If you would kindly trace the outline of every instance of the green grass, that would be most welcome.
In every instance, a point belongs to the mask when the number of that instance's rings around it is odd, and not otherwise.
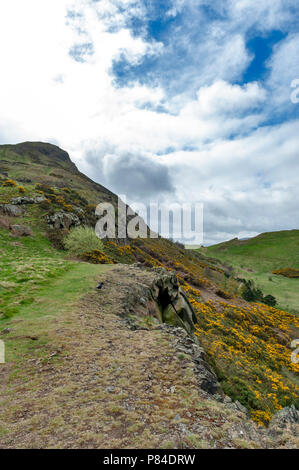
[[[49,310],[51,303],[56,305],[60,302],[69,294],[76,296],[78,291],[79,295],[90,278],[105,268],[101,265],[93,265],[69,260],[65,258],[65,253],[52,248],[48,240],[40,234],[33,237],[15,239],[11,237],[8,231],[0,228],[0,261],[1,265],[0,276],[0,323],[6,319],[26,311],[34,311],[40,308],[40,297],[45,297],[48,303],[47,309]],[[57,290],[53,295],[53,288]]]
[[[13,362],[16,366],[14,372],[18,374],[17,363],[26,355],[33,350],[40,357],[48,354],[47,347],[49,330],[48,323],[56,317],[63,317],[71,310],[79,299],[94,288],[97,280],[101,274],[112,268],[112,265],[93,265],[85,263],[76,263],[65,274],[56,279],[49,282],[47,286],[40,287],[37,291],[33,302],[29,304],[25,304],[20,306],[17,313],[11,318],[3,318],[0,322],[0,332],[5,329],[10,328],[11,332],[0,337],[5,341],[5,359],[8,364]],[[37,339],[31,340],[32,337]]]
[[[49,281],[65,273],[72,267],[72,263],[63,258],[63,254],[53,249],[47,239],[40,234],[26,238],[12,238],[9,232],[4,229],[0,229],[0,261],[1,265],[0,278],[0,316],[9,317],[17,313],[23,305],[33,304],[38,288],[47,285]]]
[[[48,328],[48,321],[58,316],[62,316],[71,310],[79,298],[93,289],[100,275],[113,266],[107,265],[95,265],[73,261],[64,260],[62,254],[49,247],[47,240],[41,238],[37,240],[23,239],[20,245],[15,246],[13,251],[11,244],[3,230],[0,230],[0,241],[2,248],[4,239],[6,248],[1,255],[1,274],[0,288],[2,304],[1,309],[4,314],[0,320],[0,332],[10,327],[11,332],[1,336],[6,346],[6,362],[13,362],[17,364],[22,357],[34,349],[42,355],[48,350],[43,348],[47,344]],[[16,367],[15,373],[19,373]]]
[[[262,234],[259,236],[245,241],[233,240],[203,249],[205,253],[231,265],[235,268],[235,274],[239,277],[249,279],[253,279],[258,286],[263,290],[264,294],[270,294],[275,296],[278,302],[278,307],[295,313],[299,313],[299,279],[290,279],[280,276],[271,274],[273,270],[286,267],[299,268],[299,230],[289,230]]]

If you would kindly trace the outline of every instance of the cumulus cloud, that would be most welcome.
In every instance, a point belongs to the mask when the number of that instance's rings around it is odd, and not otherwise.
[[[142,154],[136,154],[120,153],[116,154],[107,152],[108,149],[102,148],[87,153],[86,158],[86,163],[101,176],[101,182],[113,191],[126,196],[132,201],[137,200],[147,201],[151,199],[162,198],[165,193],[173,193],[174,189],[167,166],[161,164],[158,159],[153,156]]]
[[[277,45],[271,58],[269,59],[268,66],[270,70],[270,75],[268,81],[268,85],[272,92],[273,105],[281,107],[283,112],[287,106],[290,106],[290,96],[291,92],[290,87],[293,80],[299,78],[299,34],[291,34]]]

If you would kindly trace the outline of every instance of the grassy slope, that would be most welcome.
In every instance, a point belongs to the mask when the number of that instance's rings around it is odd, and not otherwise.
[[[253,279],[262,289],[265,294],[272,294],[277,298],[279,307],[294,312],[299,312],[299,284],[298,279],[290,279],[272,274],[273,270],[285,267],[299,268],[299,230],[292,230],[288,231],[282,231],[263,234],[250,240],[242,241],[234,240],[209,247],[205,249],[205,253],[217,258],[230,264],[234,267],[238,276],[248,279]]]
[[[211,361],[217,370],[225,390],[255,412],[258,421],[267,421],[274,411],[295,401],[296,395],[293,366],[290,362],[290,341],[299,334],[294,329],[294,318],[287,314],[281,314],[281,321],[278,321],[278,312],[261,306],[242,303],[236,295],[239,284],[231,277],[224,276],[230,272],[220,263],[206,258],[196,251],[187,251],[166,240],[159,239],[131,242],[130,246],[121,246],[112,242],[106,245],[106,251],[116,261],[122,263],[144,262],[149,266],[163,266],[171,270],[176,270],[180,280],[194,304],[199,320],[198,333]],[[69,302],[72,309],[72,298],[84,292],[93,281],[95,267],[67,259],[65,253],[53,249],[46,238],[45,209],[35,204],[26,206],[26,215],[11,221],[30,225],[34,233],[34,238],[13,239],[8,231],[2,230],[0,239],[1,249],[1,299],[0,311],[13,315],[10,320],[1,319],[3,326],[20,320],[20,331],[36,331],[29,319],[32,312],[32,319],[39,318],[53,341],[45,315],[40,315],[41,307],[66,314],[64,308]],[[62,188],[67,185],[93,203],[116,198],[112,194],[75,171],[72,166],[62,167],[53,159],[53,167],[47,156],[43,166],[42,155],[38,154],[39,163],[31,162],[27,151],[26,156],[28,167],[23,165],[13,149],[5,150],[6,160],[0,164],[0,178],[5,179],[5,172],[25,187],[25,195],[36,195],[35,182],[51,184],[57,195],[66,197]],[[18,188],[0,187],[0,203],[9,202],[11,197],[18,196]],[[222,299],[216,293],[219,287],[228,291],[233,297],[224,307],[221,303]],[[51,203],[50,211],[62,210],[59,204]],[[33,341],[23,337],[19,345],[28,343],[29,348]],[[56,280],[59,285],[59,295],[52,289]],[[273,394],[274,381],[279,381],[279,388]],[[64,290],[69,281],[69,297],[65,296]],[[79,278],[73,280],[72,276],[77,273]],[[74,205],[81,205],[77,197]],[[37,341],[45,341],[46,334]],[[84,280],[81,269],[86,271]],[[24,181],[24,176],[32,181]]]
[[[78,302],[72,291],[65,289],[65,283],[75,290],[80,286],[70,273],[50,285],[52,294],[47,297],[52,303],[55,296],[68,293],[62,305],[58,303],[58,311],[46,307],[47,315],[41,316],[38,311],[23,311],[21,315],[15,317],[11,325],[14,331],[5,336],[7,345],[16,345],[21,341],[30,345],[23,347],[21,360],[14,357],[15,363],[8,363],[0,369],[0,448],[175,448],[258,447],[262,444],[253,437],[244,436],[245,429],[244,418],[232,412],[223,405],[199,392],[193,370],[194,365],[189,355],[180,353],[174,346],[174,337],[167,332],[159,330],[156,323],[146,329],[131,331],[119,317],[121,290],[128,288],[128,282],[137,283],[130,270],[125,266],[100,275],[108,278],[102,291],[91,293]],[[39,339],[35,341],[17,337],[24,334],[36,335]],[[275,444],[268,438],[267,446]]]
[[[15,241],[8,240],[8,236],[3,229],[0,229],[0,246],[5,241],[6,250],[1,252],[0,291],[1,298],[0,311],[5,314],[0,319],[0,330],[12,329],[11,333],[5,335],[6,349],[6,361],[15,363],[17,367],[25,351],[32,347],[31,337],[38,336],[38,340],[34,341],[34,347],[38,347],[45,342],[48,318],[62,316],[71,310],[81,296],[91,291],[94,287],[98,276],[105,272],[113,266],[106,265],[95,265],[67,260],[58,252],[50,247],[48,241],[42,238],[26,239]]]

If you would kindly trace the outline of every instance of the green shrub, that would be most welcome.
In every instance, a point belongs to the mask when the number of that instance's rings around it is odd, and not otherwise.
[[[277,301],[275,297],[271,295],[268,295],[263,298],[263,303],[267,304],[266,305],[274,307],[276,304],[277,306]]]
[[[50,241],[52,246],[57,249],[61,250],[65,250],[65,244],[64,246],[65,239],[69,233],[70,232],[66,229],[59,230],[53,229],[49,229],[47,233],[48,238]]]
[[[241,280],[244,284],[241,294],[244,299],[245,300],[249,302],[261,302],[269,306],[273,306],[277,305],[277,301],[275,297],[271,295],[268,295],[264,296],[262,291],[258,288],[256,288],[253,281],[252,280],[238,279]]]
[[[249,280],[248,281],[244,280],[244,286],[241,293],[243,299],[249,302],[263,301],[263,294],[261,290],[255,287],[253,281]]]
[[[224,393],[231,397],[233,401],[238,400],[241,404],[247,408],[255,409],[259,409],[260,404],[247,381],[237,376],[233,375],[221,383]]]
[[[103,251],[104,247],[103,243],[97,236],[93,228],[89,227],[85,227],[79,226],[80,227],[73,228],[67,236],[64,242],[64,245],[67,250],[73,254],[79,256],[86,252],[90,252],[94,250],[98,250]]]
[[[277,275],[281,275],[288,278],[299,278],[299,271],[298,269],[290,268],[286,267],[288,268],[284,268],[276,270],[273,271],[273,274]]]

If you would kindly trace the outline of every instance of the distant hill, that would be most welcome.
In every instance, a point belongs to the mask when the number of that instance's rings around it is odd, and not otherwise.
[[[298,280],[285,278],[271,274],[275,270],[288,267],[295,268],[299,268],[299,230],[291,230],[287,231],[281,231],[264,233],[256,237],[245,240],[240,240],[236,238],[226,242],[211,246],[205,249],[206,253],[233,266],[238,276],[255,280],[265,292],[275,296],[277,299],[281,308],[289,309],[298,312],[299,310],[299,289]]]

